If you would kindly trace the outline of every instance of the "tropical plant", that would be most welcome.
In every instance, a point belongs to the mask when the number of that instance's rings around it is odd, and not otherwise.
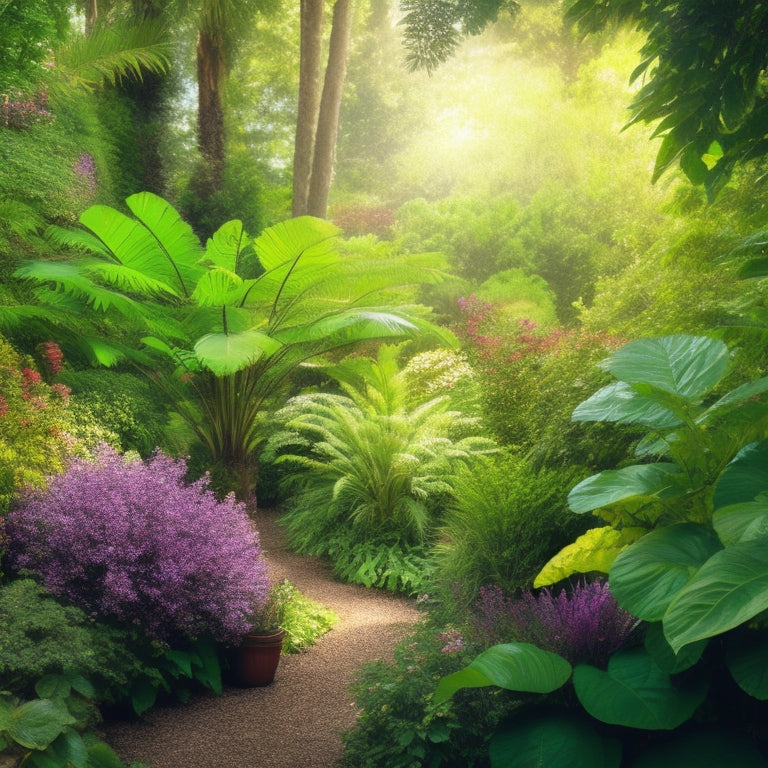
[[[723,342],[706,337],[674,336],[633,341],[612,355],[603,365],[619,380],[603,388],[577,408],[573,417],[640,423],[651,431],[638,447],[639,456],[660,460],[603,472],[576,485],[569,498],[572,510],[602,514],[613,525],[591,531],[549,563],[534,582],[545,585],[576,571],[606,571],[619,606],[646,623],[644,646],[612,653],[605,670],[583,662],[572,669],[563,657],[520,643],[494,646],[476,658],[465,670],[442,680],[435,694],[438,701],[451,696],[458,688],[493,685],[520,691],[554,692],[570,678],[579,703],[593,720],[626,729],[674,731],[692,719],[719,726],[695,744],[702,731],[690,726],[631,764],[645,766],[656,760],[688,766],[716,765],[737,755],[739,764],[765,766],[766,733],[751,721],[768,697],[764,674],[768,574],[765,559],[768,483],[767,471],[768,379],[752,380],[718,397],[712,393],[729,369],[729,351]],[[565,765],[552,749],[555,740],[572,765],[619,766],[623,745],[606,739],[601,728],[562,710],[555,717],[531,715],[496,733],[491,742],[491,765],[506,765],[514,753],[517,766],[535,765],[545,753],[547,765]],[[631,732],[613,731],[626,743],[632,740]]]
[[[256,532],[242,507],[231,497],[217,502],[204,479],[192,484],[185,483],[186,464],[157,452],[148,462],[128,461],[105,446],[93,461],[75,460],[65,473],[51,479],[47,491],[25,494],[7,520],[10,543],[7,559],[10,568],[39,572],[46,587],[54,594],[103,619],[115,621],[126,628],[136,624],[152,639],[179,644],[191,639],[212,637],[222,641],[238,639],[248,628],[247,614],[250,607],[267,599],[268,579]]]
[[[341,380],[344,394],[314,393],[294,397],[275,416],[286,428],[271,439],[271,450],[278,454],[276,463],[288,463],[297,469],[292,482],[300,488],[286,519],[292,541],[316,552],[337,528],[351,522],[363,538],[382,535],[402,544],[421,544],[431,529],[436,502],[452,492],[449,478],[453,469],[477,455],[497,450],[491,440],[470,435],[478,429],[477,419],[447,410],[447,397],[436,397],[412,409],[405,409],[404,380],[399,371],[394,347],[381,347],[377,361],[357,357],[327,371]],[[307,536],[307,526],[318,535]]]
[[[573,487],[567,500],[574,513],[595,513],[611,524],[592,529],[550,561],[534,582],[535,586],[552,584],[577,572],[608,571],[619,552],[651,530],[679,523],[695,523],[711,529],[714,510],[714,489],[719,476],[742,448],[768,434],[768,377],[749,382],[717,397],[717,386],[729,371],[730,352],[722,341],[707,337],[679,335],[631,341],[599,364],[617,379],[577,406],[572,417],[577,420],[635,424],[644,427],[648,432],[636,447],[636,456],[645,462],[597,473]],[[667,536],[662,529],[653,536]]]
[[[207,447],[214,465],[226,466],[236,473],[240,498],[251,501],[256,478],[255,454],[261,439],[260,424],[264,405],[296,368],[309,358],[365,340],[413,335],[423,328],[437,329],[420,319],[412,308],[390,310],[379,305],[392,283],[439,280],[433,257],[392,259],[374,264],[341,258],[333,246],[339,230],[323,221],[305,216],[268,228],[252,243],[237,220],[223,224],[203,249],[191,229],[168,203],[151,193],[139,193],[126,201],[132,217],[105,206],[94,206],[80,216],[80,231],[53,230],[53,241],[86,253],[70,262],[32,262],[19,268],[17,275],[37,285],[38,311],[71,331],[69,341],[84,348],[94,362],[110,365],[124,355],[136,360],[173,399],[178,410]],[[123,321],[109,326],[108,337],[82,331],[82,313],[86,308]],[[255,252],[261,274],[255,278],[242,278],[239,272],[250,247]],[[35,313],[36,309],[24,308],[2,313],[7,323]],[[125,328],[126,321],[145,334],[140,345]]]

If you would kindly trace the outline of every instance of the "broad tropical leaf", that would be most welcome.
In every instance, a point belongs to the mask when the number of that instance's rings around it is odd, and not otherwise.
[[[692,523],[682,523],[657,529],[648,533],[619,554],[611,566],[609,577],[612,592],[620,605],[634,616],[646,621],[660,621],[672,600],[704,563],[723,547],[711,527]]]
[[[592,421],[637,424],[658,430],[668,430],[680,425],[684,422],[670,409],[653,398],[639,393],[632,385],[620,381],[603,387],[575,408],[572,415],[573,421]]]
[[[203,264],[217,266],[234,273],[238,272],[240,255],[249,241],[244,231],[242,222],[238,220],[231,220],[220,227],[207,242]]]
[[[743,502],[752,502],[762,495],[768,494],[768,440],[757,443],[753,443],[743,448],[721,474],[715,487],[714,502],[715,509]]]
[[[268,228],[253,242],[253,246],[262,265],[267,272],[287,263],[291,263],[298,259],[306,257],[311,261],[325,256],[334,255],[333,261],[338,260],[338,255],[334,253],[337,237],[341,234],[341,230],[329,222],[314,217],[304,216],[291,219]]]
[[[638,339],[623,346],[599,365],[621,381],[632,383],[646,382],[667,392],[691,399],[699,398],[717,384],[726,372],[729,361],[728,347],[721,341],[707,337],[681,334],[667,337]]]
[[[588,665],[579,665],[574,668],[573,681],[577,696],[582,705],[589,714],[602,722],[634,728],[653,730],[670,730],[676,728],[691,717],[706,695],[707,685],[700,681],[690,688],[678,688],[673,685],[669,676],[661,670],[643,648],[616,653],[610,659],[607,672]]]
[[[736,683],[747,693],[751,696],[762,701],[768,700],[768,634],[763,630],[756,630],[746,629],[742,632],[732,633],[728,636],[726,659],[728,667]]]
[[[590,512],[605,506],[637,497],[653,499],[664,499],[682,494],[682,482],[685,476],[678,466],[670,463],[655,463],[657,464],[634,465],[615,470],[607,470],[587,478],[572,489],[568,497],[569,506],[576,513]]]
[[[527,643],[517,642],[493,646],[480,654],[464,669],[442,678],[434,694],[434,702],[439,703],[447,700],[457,691],[463,688],[487,687],[493,685],[510,690],[523,692],[548,693],[561,687],[571,676],[571,665],[560,656]]]
[[[572,543],[566,546],[545,565],[535,579],[533,587],[537,588],[554,584],[576,573],[589,573],[595,571],[608,573],[616,557],[630,544],[646,533],[646,529],[638,527],[618,529],[611,526],[590,529],[580,536]]]
[[[269,336],[254,330],[231,334],[221,333],[207,334],[199,339],[194,346],[195,354],[200,362],[218,376],[225,376],[245,368],[254,363],[263,356],[270,356],[282,347],[280,342]]]
[[[764,497],[758,501],[735,504],[716,510],[713,516],[713,525],[722,542],[727,546],[743,541],[748,541],[754,539],[762,539],[768,543],[768,498]]]
[[[691,642],[723,633],[747,621],[768,608],[768,559],[766,555],[767,546],[765,539],[756,539],[732,545],[712,556],[675,598],[664,617],[664,632],[675,653]]]
[[[621,746],[619,740],[605,738],[598,733],[591,724],[584,719],[560,715],[545,716],[537,715],[516,718],[511,726],[496,732],[491,740],[489,749],[491,768],[618,768],[621,762]]]

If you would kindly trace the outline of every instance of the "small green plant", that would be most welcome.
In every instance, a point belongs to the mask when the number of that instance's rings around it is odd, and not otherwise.
[[[345,750],[341,765],[345,768],[417,768],[421,766],[481,768],[487,765],[484,746],[487,732],[517,705],[514,697],[494,694],[463,698],[437,705],[430,698],[437,678],[460,669],[472,655],[472,648],[464,645],[460,634],[453,629],[437,628],[423,621],[417,629],[396,646],[394,663],[378,661],[365,665],[350,688],[359,715],[355,727],[343,734]]]
[[[313,645],[323,635],[329,631],[338,620],[338,616],[331,610],[325,607],[319,602],[309,598],[286,581],[286,585],[291,589],[291,599],[286,603],[282,626],[286,633],[283,646],[283,651],[289,653],[297,653]]]

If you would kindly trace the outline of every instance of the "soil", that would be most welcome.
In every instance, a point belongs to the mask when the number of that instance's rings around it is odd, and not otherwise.
[[[197,697],[187,704],[159,707],[148,712],[138,721],[111,721],[103,724],[105,739],[126,762],[141,761],[154,768],[251,768],[261,764],[274,768],[331,768],[342,755],[341,733],[355,723],[356,709],[347,689],[357,669],[373,659],[391,659],[393,648],[419,617],[412,600],[335,581],[326,563],[288,552],[274,511],[261,510],[254,516],[273,580],[289,579],[302,593],[335,611],[340,621],[314,646],[301,654],[282,655],[274,684],[267,687],[244,689],[226,687],[222,696],[208,695]]]

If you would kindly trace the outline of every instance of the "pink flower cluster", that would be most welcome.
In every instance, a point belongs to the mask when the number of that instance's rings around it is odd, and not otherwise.
[[[54,342],[50,341],[38,345],[39,350],[45,363],[50,371],[54,376],[62,370],[64,357],[59,345]]]
[[[12,101],[9,95],[4,95],[3,100],[0,104],[0,123],[6,127],[18,130],[28,129],[34,124],[46,120],[53,119],[53,115],[47,108],[47,94],[42,91],[36,99],[18,100]]]
[[[65,474],[51,478],[47,491],[30,490],[7,519],[10,542],[7,564],[15,570],[28,569],[40,573],[47,589],[98,617],[141,627],[150,637],[166,643],[181,638],[211,637],[221,641],[235,641],[249,629],[248,612],[265,602],[270,586],[257,534],[243,506],[230,497],[219,502],[203,480],[190,484],[185,483],[186,464],[158,452],[148,462],[128,461],[105,446],[93,461],[75,460]]]

